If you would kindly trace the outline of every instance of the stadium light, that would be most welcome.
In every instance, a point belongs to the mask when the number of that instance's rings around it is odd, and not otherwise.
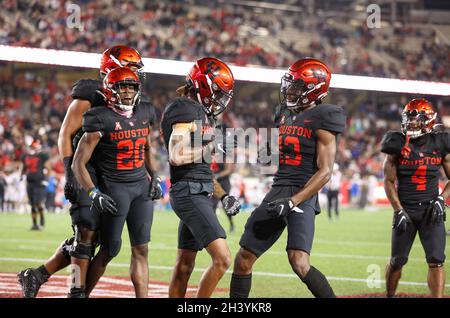
[[[450,83],[423,81],[419,81],[385,78],[376,77],[333,74],[330,86],[335,88],[403,93],[450,96]],[[54,65],[89,68],[98,68],[100,59],[100,54],[82,52],[6,46],[0,44],[0,60],[14,62],[21,62]],[[278,84],[285,70],[256,67],[249,67],[231,66],[234,75],[236,80],[266,83],[273,83]],[[177,61],[173,60],[150,58],[143,58],[145,66],[144,71],[150,73],[173,75],[185,76],[194,62]]]

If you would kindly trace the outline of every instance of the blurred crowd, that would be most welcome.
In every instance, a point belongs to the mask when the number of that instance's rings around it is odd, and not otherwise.
[[[98,52],[112,45],[124,44],[136,47],[146,57],[157,57],[179,60],[194,60],[201,56],[211,55],[237,65],[260,65],[270,67],[286,67],[301,56],[311,56],[327,61],[334,73],[407,78],[412,79],[450,81],[450,47],[439,41],[433,28],[416,28],[409,26],[380,29],[368,29],[364,19],[357,26],[344,19],[337,18],[332,21],[319,15],[309,15],[305,12],[278,12],[274,15],[243,6],[218,4],[211,0],[208,6],[194,6],[191,1],[151,1],[85,0],[76,2],[79,7],[74,7],[73,2],[64,0],[18,0],[4,0],[0,14],[0,44],[93,52]]]

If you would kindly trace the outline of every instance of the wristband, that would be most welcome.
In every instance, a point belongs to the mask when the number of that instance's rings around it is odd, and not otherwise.
[[[88,191],[88,196],[92,199],[96,196],[94,195],[100,192],[98,188],[93,188]]]

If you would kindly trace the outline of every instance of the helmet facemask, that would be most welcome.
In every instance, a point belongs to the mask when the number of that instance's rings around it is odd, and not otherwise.
[[[312,83],[306,83],[301,79],[294,80],[293,75],[287,73],[281,78],[280,97],[280,102],[285,105],[289,108],[304,108],[309,106],[315,102],[309,99],[307,95],[317,89],[319,85],[324,85],[320,82],[317,86]],[[325,95],[319,97],[321,98],[325,97]]]
[[[209,116],[213,116],[215,118],[221,114],[226,108],[230,102],[233,96],[233,91],[231,90],[227,92],[221,88],[217,83],[212,81],[209,75],[205,75],[206,81],[208,85],[209,91],[209,95],[202,98],[200,93],[200,89],[197,81],[192,81],[194,85],[196,93],[197,101],[204,106],[205,113]]]
[[[404,111],[402,114],[402,118],[401,129],[403,133],[413,139],[417,138],[432,131],[432,127],[436,118],[437,114],[428,115],[423,111],[419,112],[415,109],[408,111]]]
[[[127,112],[132,111],[139,102],[140,98],[140,84],[133,81],[122,81],[115,83],[112,87],[108,87],[112,93],[110,102],[112,106],[122,111]]]

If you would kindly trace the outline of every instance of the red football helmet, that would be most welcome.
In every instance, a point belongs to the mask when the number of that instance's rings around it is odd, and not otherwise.
[[[29,147],[29,153],[32,155],[39,153],[42,149],[42,145],[39,139],[34,139],[31,143]]]
[[[232,72],[226,64],[217,58],[209,57],[204,57],[206,58],[199,59],[191,69],[186,79],[189,86],[193,88],[199,103],[203,105],[206,113],[215,117],[217,116],[225,110],[231,100],[233,95],[234,79]]]
[[[402,118],[401,129],[403,133],[411,138],[416,138],[433,131],[433,128],[436,122],[437,113],[433,109],[433,107],[431,103],[425,99],[413,99],[406,105],[402,113]]]
[[[133,48],[122,45],[114,46],[104,51],[101,58],[100,71],[101,75],[104,76],[112,70],[118,67],[127,67],[136,72],[142,71],[144,66],[141,56],[138,51]]]
[[[132,71],[129,68],[121,67],[113,70],[109,72],[106,76],[103,81],[103,92],[105,96],[108,106],[114,107],[122,111],[128,111],[132,110],[139,103],[140,95],[140,82],[138,76]],[[126,90],[126,88],[131,86],[134,91],[134,96],[130,94],[128,98],[130,103],[123,103],[127,100],[122,100],[121,95],[121,91]]]
[[[287,107],[306,107],[314,103],[320,103],[323,98],[327,95],[331,77],[331,73],[327,65],[319,60],[311,58],[304,58],[299,60],[290,66],[288,72],[282,77],[280,93],[282,97],[281,99],[281,103],[286,104]]]

